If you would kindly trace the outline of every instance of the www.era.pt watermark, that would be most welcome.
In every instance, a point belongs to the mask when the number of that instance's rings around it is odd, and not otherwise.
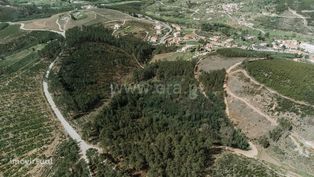
[[[122,85],[111,83],[110,86],[111,93],[111,97],[114,97],[117,93],[121,93],[122,89],[123,90],[128,93],[136,93],[145,94],[149,93],[163,95],[179,95],[185,93],[188,97],[190,99],[196,99],[198,96],[198,86],[195,84],[188,84],[186,87],[188,88],[184,88],[184,86],[180,84],[152,84],[154,85],[146,84],[128,84]]]

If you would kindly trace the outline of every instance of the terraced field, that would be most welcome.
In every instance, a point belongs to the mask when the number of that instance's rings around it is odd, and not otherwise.
[[[19,160],[34,159],[47,160],[51,156],[58,141],[55,135],[60,135],[56,126],[57,124],[53,120],[41,91],[41,82],[48,63],[40,59],[36,51],[42,49],[45,45],[37,45],[7,57],[0,61],[0,171],[5,176],[33,176],[39,172],[42,166],[38,166],[34,163],[29,165],[13,163],[13,160]]]
[[[0,40],[1,38],[0,44],[7,43],[5,42],[10,42],[12,40],[21,36],[26,33],[28,33],[19,29],[21,27],[18,25],[10,25],[6,27],[5,26],[2,30],[0,27]],[[0,23],[0,25],[2,24],[4,23]]]

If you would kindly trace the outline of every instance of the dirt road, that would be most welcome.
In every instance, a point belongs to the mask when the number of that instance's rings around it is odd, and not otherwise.
[[[314,108],[314,106],[305,102],[296,100],[292,98],[285,96],[278,92],[272,89],[257,81],[251,76],[247,73],[247,71],[241,68],[238,68],[237,67],[243,63],[239,62],[231,67],[227,70],[227,76],[230,75],[240,72],[246,77],[253,83],[261,87],[262,87],[271,93],[295,103],[301,105],[309,106]],[[305,153],[304,152],[303,148],[314,149],[314,141],[307,140],[305,139],[297,133],[293,131],[292,131],[290,135],[289,135],[293,143],[296,145],[297,149],[301,155],[305,156],[309,155]],[[257,113],[264,117],[269,121],[270,121],[272,125],[278,125],[277,121],[270,116],[269,116],[262,111],[257,108],[253,105],[247,100],[238,96],[231,91],[226,82],[224,88],[225,86],[225,90],[228,95],[243,102]],[[229,114],[228,107],[228,103],[226,98],[225,97],[226,109],[226,113]],[[234,70],[236,67],[238,69]],[[302,143],[302,148],[301,146]]]
[[[289,7],[288,9],[289,11],[290,12],[297,17],[303,19],[303,22],[306,27],[309,28],[308,26],[308,22],[306,18],[307,17],[302,16],[304,15],[299,14],[294,10]]]
[[[81,137],[77,132],[69,123],[64,117],[59,109],[56,105],[51,94],[50,94],[48,85],[47,81],[49,77],[51,70],[55,63],[55,60],[49,67],[46,73],[45,78],[43,81],[43,86],[44,94],[49,104],[55,115],[58,119],[64,128],[65,131],[71,138],[79,143],[79,145],[81,152],[83,158],[88,162],[88,160],[86,154],[87,150],[93,148],[100,150],[99,148],[91,145],[84,141]]]
[[[20,29],[22,30],[29,31],[47,31],[59,34],[63,36],[64,38],[65,36],[65,31],[59,31],[48,29],[39,29],[33,28],[35,29],[31,28],[25,28],[25,24],[22,22],[6,22],[9,23],[11,25],[20,25]]]
[[[231,152],[238,155],[242,155],[247,157],[250,158],[257,158],[258,152],[258,150],[256,146],[251,142],[249,142],[250,148],[250,150],[243,150],[235,148],[223,146],[222,148]],[[208,97],[205,92],[205,88],[202,82],[201,83],[199,79],[201,73],[198,66],[201,62],[199,61],[196,65],[194,72],[195,79],[197,80],[199,84],[199,88],[202,94],[207,98],[209,98]],[[225,97],[224,99],[226,107],[226,113],[227,117],[230,117],[229,110],[227,102],[227,98]],[[227,70],[227,74],[229,72],[241,64],[243,62],[239,62],[232,66]]]
[[[250,81],[257,85],[259,85],[264,88],[271,93],[279,96],[290,101],[294,102],[294,103],[306,106],[313,107],[314,109],[314,105],[309,104],[303,101],[299,101],[294,99],[281,94],[281,93],[278,92],[257,81],[251,76],[248,74],[246,70],[240,69],[236,71],[229,74],[232,74],[240,72],[246,76],[246,77],[250,79]]]

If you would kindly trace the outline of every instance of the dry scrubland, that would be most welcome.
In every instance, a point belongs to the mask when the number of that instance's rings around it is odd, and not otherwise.
[[[238,127],[244,130],[245,134],[257,144],[259,144],[259,154],[258,158],[282,167],[289,172],[290,171],[305,175],[313,174],[312,166],[314,162],[313,151],[313,117],[314,109],[311,105],[306,103],[303,96],[307,93],[307,89],[297,90],[299,88],[306,88],[310,90],[311,86],[309,71],[313,66],[286,60],[261,60],[252,62],[245,62],[245,65],[233,69],[228,76],[227,84],[230,91],[233,95],[229,94],[227,98],[231,117]],[[297,98],[294,94],[301,90]],[[249,75],[245,69],[247,69],[254,78]]]
[[[219,55],[207,55],[199,63],[198,68],[204,72],[212,72],[217,69],[228,68],[238,63],[240,64],[231,70],[227,75],[226,86],[226,101],[229,112],[229,117],[238,128],[242,129],[245,134],[258,148],[258,154],[257,159],[264,161],[263,165],[271,171],[276,170],[278,175],[288,175],[297,176],[297,174],[309,176],[314,173],[312,167],[314,162],[313,151],[313,142],[314,136],[313,127],[314,107],[307,103],[304,95],[310,91],[312,87],[311,76],[313,66],[282,59],[266,60],[261,60],[249,62],[248,61],[255,58],[227,57]],[[221,164],[226,160],[231,161],[242,161],[240,157],[226,155],[222,155],[222,157],[218,158],[214,166],[214,176],[231,173],[241,177],[241,172],[237,170],[245,168],[235,165],[230,165],[223,169]],[[299,91],[300,93],[297,98],[294,93]],[[251,163],[247,166],[253,167]]]

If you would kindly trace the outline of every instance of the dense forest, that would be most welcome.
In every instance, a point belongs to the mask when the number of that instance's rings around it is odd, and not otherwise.
[[[217,96],[210,90],[208,94],[209,99],[205,98],[197,89],[197,82],[194,78],[194,73],[195,61],[167,61],[153,64],[137,70],[134,75],[134,84],[138,87],[123,87],[119,93],[114,96],[110,104],[96,117],[96,121],[91,125],[86,126],[85,130],[90,130],[86,132],[90,136],[97,135],[104,149],[113,156],[122,168],[131,168],[135,171],[140,172],[146,172],[150,176],[171,176],[175,177],[180,176],[203,176],[207,167],[212,163],[213,153],[210,152],[213,145],[224,145],[247,149],[248,145],[246,139],[240,131],[235,130],[225,114],[225,106],[222,97]],[[204,76],[208,80],[219,80],[224,77],[224,72],[218,72]],[[223,91],[223,82],[217,82],[213,89]]]
[[[220,70],[213,71],[210,73],[202,73],[200,77],[200,81],[202,82],[205,87],[205,91],[206,93],[211,92],[216,93],[220,96],[223,97],[224,91],[222,90],[222,86],[224,82],[226,73],[225,69]]]
[[[48,42],[46,46],[41,51],[40,49],[39,53],[41,57],[49,60],[52,61],[61,53],[64,46],[64,40],[61,38],[60,38]]]
[[[65,44],[65,48],[62,53],[61,60],[61,67],[57,75],[52,76],[52,88],[55,92],[62,90],[62,96],[60,97],[65,104],[67,110],[74,113],[74,116],[88,112],[102,104],[106,100],[110,99],[111,93],[111,84],[116,83],[121,84],[127,77],[130,73],[141,65],[147,62],[151,57],[154,48],[149,44],[133,37],[129,36],[124,36],[117,38],[111,35],[112,31],[99,26],[94,26],[84,27],[78,27],[68,30],[66,34],[67,38]],[[56,52],[61,51],[60,43],[57,42],[51,43],[51,49],[43,52],[41,54],[50,58],[55,56]]]
[[[117,163],[112,157],[110,154],[104,154],[106,153],[100,154],[96,151],[97,150],[91,149],[89,150],[88,150],[87,154],[89,161],[90,170],[92,171],[94,175],[92,176],[97,177],[128,177],[133,174],[132,173],[130,170],[126,169],[121,169],[117,167],[116,163]]]
[[[104,43],[121,49],[127,53],[131,55],[140,62],[142,63],[146,63],[151,57],[153,50],[153,46],[147,42],[145,42],[132,36],[126,35],[128,36],[121,36],[117,38],[112,35],[112,30],[104,28],[101,26],[97,25],[95,26],[91,26],[85,27],[87,26],[73,28],[67,31],[66,33],[67,39],[67,43],[68,47],[71,46],[77,45],[78,43],[91,42],[95,42]]]

